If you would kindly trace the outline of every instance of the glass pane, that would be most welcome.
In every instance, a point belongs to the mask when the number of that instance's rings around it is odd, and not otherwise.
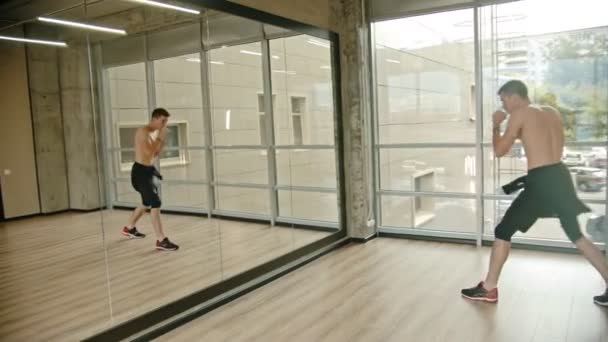
[[[208,209],[207,185],[193,184],[169,184],[164,182],[161,187],[163,207],[184,207],[200,209]]]
[[[376,44],[375,51],[376,58],[378,131],[380,144],[431,142],[475,142],[475,98],[473,9],[467,9],[387,21],[374,24]],[[403,32],[415,32],[415,34],[403,34]]]
[[[178,154],[173,158],[162,158],[160,164],[160,171],[164,180],[198,181],[199,182],[207,180],[207,171],[205,157],[206,150],[192,149],[180,149],[180,150],[170,152]]]
[[[232,187],[220,187],[216,187],[217,209],[236,212],[260,214],[270,215],[268,190],[262,189],[256,189]]]
[[[279,190],[279,216],[289,218],[293,218],[305,220],[310,220],[332,222],[338,222],[338,212],[337,195],[334,193],[321,193],[301,191],[297,191]]]
[[[115,205],[126,205],[137,206],[141,205],[142,200],[140,194],[135,191],[132,186],[130,181],[118,181],[113,183],[114,189],[113,188],[115,199],[118,203]]]
[[[543,239],[569,241],[561,226],[559,219],[555,218],[544,218],[538,220],[525,234],[518,231],[514,237]],[[502,200],[484,200],[484,234],[493,237],[495,228],[502,218],[512,202],[509,198]],[[606,204],[596,204],[586,203],[592,211],[592,213],[579,215],[578,220],[581,230],[584,235],[589,237],[596,242],[602,243],[601,238],[590,236],[586,228],[587,222],[590,217],[601,215],[605,215]]]
[[[147,47],[148,58],[155,59],[170,57],[201,51],[201,42],[200,35],[201,31],[200,22],[195,22],[197,23],[183,25],[172,29],[156,31],[147,35]]]
[[[276,39],[270,41],[272,80],[273,91],[277,97],[274,118],[275,140],[277,145],[293,145],[309,144],[334,145],[334,120],[333,97],[330,42],[325,40],[305,35]]]
[[[260,137],[264,129],[260,123],[259,117],[263,108],[259,99],[263,94],[263,83],[261,49],[261,43],[255,43],[210,50],[208,54],[210,75],[210,86],[214,144],[219,145],[261,145]]]
[[[271,226],[267,223],[247,222],[231,220],[220,220],[219,225],[222,232],[221,238],[223,269],[224,279],[229,278],[243,272],[288,253],[293,249],[293,229],[281,226]],[[306,235],[308,236],[319,236],[314,232]]]
[[[336,188],[335,153],[334,149],[328,150],[312,150],[300,149],[292,150],[282,149],[276,151],[277,173],[277,185],[305,186],[316,187]]]
[[[262,40],[262,24],[256,21],[224,13],[216,12],[208,12],[212,14],[206,17],[206,23],[207,27],[203,34],[203,43],[206,49],[221,46],[231,45],[245,41]]]
[[[585,0],[581,3],[557,2],[546,0],[520,1],[483,8],[482,13],[482,42],[484,61],[484,83],[489,94],[484,105],[484,122],[488,122],[494,109],[500,106],[496,91],[507,79],[519,79],[527,83],[529,96],[532,102],[552,106],[561,113],[567,140],[574,141],[592,141],[605,140],[607,135],[606,128],[608,117],[608,58],[608,18],[602,14],[606,8],[598,2]],[[491,141],[491,128],[484,130],[486,140]],[[546,18],[546,8],[551,8],[551,18]],[[544,24],[538,25],[539,19]]]
[[[390,196],[384,195],[381,197],[382,205],[382,226],[413,228],[470,233],[476,232],[476,203],[475,199],[442,198],[434,197],[412,197]]]
[[[381,188],[385,190],[417,191],[428,192],[457,192],[472,193],[476,192],[475,176],[476,172],[475,162],[476,158],[475,148],[417,148],[415,149],[380,149],[380,170]]]
[[[146,86],[145,63],[132,64],[107,69],[109,95],[104,102],[109,105],[109,111],[106,115],[110,117],[110,120],[106,121],[106,139],[112,147],[133,148],[133,138],[130,131],[139,125],[144,126],[148,121],[150,116],[148,112],[148,102]]]
[[[180,249],[170,255],[161,255],[162,252],[155,250],[156,237],[148,213],[138,222],[137,230],[147,235],[143,240],[127,239],[117,227],[122,227],[132,214],[131,210],[113,210],[104,215],[104,222],[106,226],[106,240],[112,292],[113,319],[115,323],[123,322],[179,299],[221,281],[221,258],[218,227],[215,221],[196,216],[162,213],[162,222],[164,231],[170,239],[179,245]],[[172,274],[175,278],[172,282],[162,278],[158,274]],[[153,295],[157,292],[163,295]]]
[[[267,154],[266,150],[215,150],[216,174],[216,179],[218,182],[233,183],[263,184],[268,184],[268,171]]]

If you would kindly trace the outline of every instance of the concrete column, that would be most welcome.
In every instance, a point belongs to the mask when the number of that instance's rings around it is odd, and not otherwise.
[[[27,70],[25,49],[22,44],[10,42],[0,42],[0,83],[2,87],[0,94],[0,103],[2,107],[0,130],[0,184],[4,217],[11,218],[40,213],[37,181],[29,95],[27,81]],[[19,27],[4,33],[8,35],[23,36],[23,32]]]
[[[64,132],[70,205],[70,209],[91,210],[101,207],[103,202],[100,194],[99,181],[101,174],[99,165],[100,161],[100,156],[97,149],[96,138],[100,136],[95,127],[99,128],[95,121],[91,98],[91,85],[89,77],[89,67],[87,49],[86,45],[72,40],[69,48],[59,49],[59,69]]]
[[[371,61],[369,50],[369,31],[365,16],[365,0],[337,0],[332,2],[332,18],[337,21],[329,26],[339,27],[341,65],[344,137],[345,149],[345,173],[347,222],[349,236],[359,239],[367,239],[375,234],[375,225],[368,225],[368,220],[372,218],[374,193],[371,151],[372,142],[368,131],[371,118],[371,91],[370,87]]]
[[[68,185],[65,154],[64,135],[61,107],[61,99],[59,83],[57,49],[43,46],[29,45],[26,49],[27,57],[29,86],[33,125],[38,184],[39,184],[41,213],[49,213],[69,209]],[[40,36],[48,31],[48,27],[42,28],[35,26],[27,26],[28,36]]]

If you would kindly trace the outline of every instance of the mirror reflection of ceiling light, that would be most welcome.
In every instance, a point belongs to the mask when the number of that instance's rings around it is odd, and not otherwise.
[[[247,50],[240,50],[240,53],[249,55],[262,56],[262,53],[258,52],[251,51]]]
[[[188,13],[197,15],[200,14],[200,11],[187,8],[179,6],[172,5],[156,1],[148,0],[130,0],[134,2],[135,2],[152,6],[175,10]]]
[[[309,39],[306,41],[310,44],[326,48],[330,48],[330,46],[328,42],[325,42],[314,39]]]
[[[16,37],[8,36],[0,36],[0,40],[6,40],[18,42],[37,44],[48,45],[62,47],[67,47],[67,45],[65,42],[57,41],[42,40],[36,39],[32,39]]]
[[[191,62],[201,63],[201,62],[200,58],[187,58],[186,61]],[[220,65],[224,65],[225,63],[222,61],[209,61],[210,64]]]
[[[120,29],[116,29],[95,25],[87,24],[76,22],[44,17],[38,17],[38,21],[49,23],[79,28],[90,30],[98,31],[117,34],[126,35],[126,31]]]

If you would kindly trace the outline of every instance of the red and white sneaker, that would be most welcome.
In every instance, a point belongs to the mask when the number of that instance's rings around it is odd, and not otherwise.
[[[134,227],[130,229],[128,227],[124,227],[122,231],[122,234],[130,238],[136,239],[140,239],[145,237],[145,234],[141,233],[137,231],[136,227]]]
[[[498,289],[494,288],[490,290],[485,289],[483,285],[485,284],[482,280],[477,286],[470,288],[461,290],[462,296],[466,298],[471,300],[488,302],[492,303],[496,303],[498,300]]]
[[[180,248],[179,247],[179,246],[170,241],[166,236],[162,241],[156,241],[156,248],[157,250],[168,251],[174,251]]]

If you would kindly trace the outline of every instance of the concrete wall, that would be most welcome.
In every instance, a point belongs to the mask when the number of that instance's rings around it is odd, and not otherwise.
[[[68,209],[69,205],[67,170],[65,155],[64,135],[58,65],[59,65],[57,49],[42,46],[30,45],[26,47],[27,55],[29,85],[35,140],[35,155],[38,167],[37,172],[40,195],[41,213],[48,213]],[[26,28],[29,35],[38,36],[49,28],[41,28],[30,25]]]
[[[34,157],[34,146],[28,86],[25,49],[22,44],[3,42],[0,45],[0,82],[3,86],[0,92],[0,104],[2,104],[2,112],[0,128],[0,176],[4,214],[8,218],[40,213],[38,190],[36,176],[36,165]]]
[[[67,164],[67,169],[70,204],[70,209],[91,210],[101,207],[102,201],[100,190],[100,158],[96,140],[99,135],[99,124],[95,122],[97,118],[93,108],[87,49],[86,45],[81,45],[73,41],[69,48],[59,50],[59,67],[61,94]]]

